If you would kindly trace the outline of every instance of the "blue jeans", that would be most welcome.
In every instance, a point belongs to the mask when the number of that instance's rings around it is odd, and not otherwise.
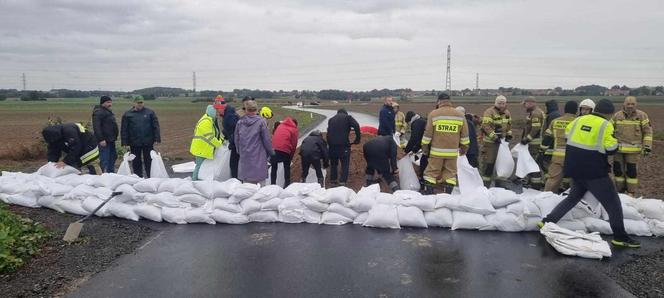
[[[100,155],[99,160],[100,158],[100,163],[101,169],[103,173],[115,173],[115,162],[117,159],[117,153],[116,149],[115,142],[107,142],[107,146],[99,146]]]

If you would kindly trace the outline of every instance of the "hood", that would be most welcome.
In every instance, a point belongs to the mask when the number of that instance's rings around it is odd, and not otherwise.
[[[62,138],[62,125],[56,125],[52,126],[49,126],[45,128],[42,132],[44,139],[47,143],[52,143],[56,142]]]
[[[343,108],[340,109],[336,112],[339,114],[343,114],[348,115],[348,112]]]
[[[472,123],[474,123],[473,115],[468,113],[469,114],[465,114],[464,117],[466,118],[467,122]]]
[[[316,130],[318,129],[314,130],[310,132],[310,136],[313,136],[318,137],[322,136],[322,132],[321,134],[320,130]]]
[[[214,119],[216,119],[217,114],[217,110],[212,106],[214,105],[208,105],[206,108],[206,114],[210,117]]]
[[[546,109],[546,113],[548,114],[554,111],[558,111],[558,102],[555,100],[550,100],[545,103]]]
[[[285,126],[294,128],[297,127],[297,126],[291,117],[286,117],[282,122],[281,120],[281,125],[285,125]]]
[[[239,122],[244,124],[247,126],[252,126],[263,119],[261,116],[257,115],[246,115],[242,117]]]

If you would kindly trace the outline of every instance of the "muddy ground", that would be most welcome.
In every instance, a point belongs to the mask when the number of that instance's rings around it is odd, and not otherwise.
[[[100,272],[112,265],[114,260],[123,255],[131,253],[144,241],[156,231],[162,229],[164,225],[148,221],[134,222],[112,217],[108,218],[93,217],[86,221],[79,240],[71,244],[65,242],[61,239],[69,224],[81,218],[77,215],[63,214],[44,208],[35,209],[11,205],[7,208],[16,214],[33,220],[42,224],[53,236],[45,243],[40,252],[17,271],[8,275],[0,275],[0,296],[7,297],[42,297],[61,296],[89,278],[96,273]]]

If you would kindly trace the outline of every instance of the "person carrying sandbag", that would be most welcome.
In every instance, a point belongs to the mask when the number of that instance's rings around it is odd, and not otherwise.
[[[91,174],[96,174],[96,170],[90,163],[99,159],[99,150],[97,145],[97,141],[93,133],[89,131],[80,123],[65,123],[63,124],[49,126],[43,129],[42,135],[47,145],[47,158],[49,162],[54,162],[57,168],[63,168],[67,165],[78,169],[86,165]],[[60,159],[64,152],[64,158]]]
[[[511,119],[511,115],[507,107],[507,100],[505,96],[500,95],[495,98],[494,106],[485,110],[482,119],[481,130],[484,136],[483,141],[483,145],[481,151],[480,172],[485,186],[490,187],[492,182],[495,165],[499,147],[503,137],[508,143],[512,138]]]
[[[444,191],[449,194],[457,183],[457,156],[466,154],[470,141],[468,134],[468,127],[464,114],[453,107],[449,95],[445,93],[441,93],[438,97],[438,108],[428,114],[426,127],[422,141],[422,148],[424,155],[428,155],[428,164],[424,173],[425,187],[425,194],[434,194],[434,186],[440,183],[444,184]]]
[[[193,137],[190,148],[190,153],[196,157],[195,164],[195,168],[193,173],[192,180],[198,180],[199,171],[205,159],[213,159],[215,149],[222,145],[224,139],[223,138],[219,127],[216,120],[217,117],[220,112],[212,105],[208,105],[206,109],[206,113],[200,118],[195,128]]]
[[[329,157],[327,144],[323,138],[321,132],[318,130],[313,130],[303,141],[300,148],[302,171],[301,182],[305,182],[308,175],[310,166],[314,167],[316,174],[318,183],[322,186],[324,185],[324,178],[321,166],[321,160],[322,162],[322,167],[326,169],[329,167]]]
[[[568,189],[570,181],[568,177],[564,177],[563,173],[564,167],[566,140],[565,142],[565,130],[568,124],[572,122],[576,117],[576,111],[579,105],[574,101],[569,101],[565,104],[564,111],[564,115],[557,118],[552,121],[545,131],[540,149],[540,155],[550,148],[553,148],[551,163],[548,170],[548,176],[545,184],[544,191],[550,191],[556,193],[561,193],[561,184],[564,189]]]

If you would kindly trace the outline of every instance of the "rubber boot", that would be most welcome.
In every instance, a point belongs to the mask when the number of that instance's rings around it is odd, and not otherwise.
[[[434,186],[430,184],[426,184],[424,187],[424,195],[433,195],[434,193]]]
[[[394,192],[398,190],[400,190],[400,188],[397,182],[396,181],[392,181],[389,185],[390,189],[391,187],[392,192]]]
[[[445,184],[444,187],[444,193],[451,194],[453,190],[454,186],[453,185]]]
[[[316,180],[319,182],[317,183],[321,185],[321,187],[324,187],[324,179],[320,178]]]

